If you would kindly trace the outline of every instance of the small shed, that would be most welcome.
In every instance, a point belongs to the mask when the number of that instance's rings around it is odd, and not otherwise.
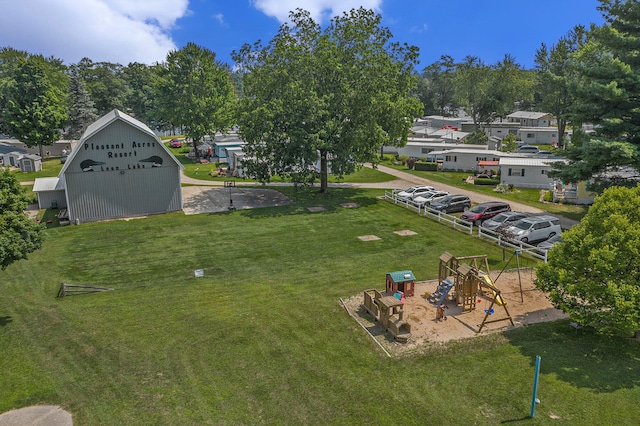
[[[389,294],[393,294],[397,292],[402,292],[406,298],[414,295],[415,283],[415,277],[411,270],[404,270],[402,271],[390,272],[386,274],[386,292]]]
[[[42,170],[42,159],[39,155],[33,154],[26,154],[18,159],[18,166],[23,173],[34,172]]]

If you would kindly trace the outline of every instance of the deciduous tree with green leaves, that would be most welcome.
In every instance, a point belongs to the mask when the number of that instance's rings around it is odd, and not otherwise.
[[[60,138],[62,128],[67,118],[67,101],[68,79],[65,73],[61,70],[56,71],[56,63],[38,56],[30,56],[25,60],[21,60],[15,71],[13,78],[5,87],[6,105],[2,111],[6,126],[11,136],[18,139],[30,147],[38,146],[41,157],[43,154],[43,146],[52,144]]]
[[[453,58],[447,55],[443,55],[439,60],[428,66],[423,71],[422,77],[428,82],[424,96],[421,100],[425,105],[425,111],[431,113],[431,111],[443,116],[449,115],[456,107],[454,103],[455,97],[455,77],[456,65]]]
[[[26,259],[29,253],[41,248],[43,233],[43,227],[27,217],[23,210],[27,207],[26,196],[16,177],[4,166],[0,171],[0,269],[5,270],[10,264],[22,259]]]
[[[225,132],[234,124],[235,102],[234,87],[232,83],[229,68],[217,60],[214,52],[189,42],[183,49],[170,52],[162,65],[156,87],[161,116],[165,122],[182,127],[186,136],[192,139],[196,157],[198,153],[197,145],[205,135],[213,135],[217,132]]]
[[[393,42],[390,31],[380,25],[380,16],[361,7],[334,18],[325,29],[315,22],[307,11],[299,9],[290,14],[290,23],[283,24],[268,45],[246,45],[238,52],[233,53],[234,59],[245,74],[243,98],[239,110],[239,130],[247,144],[244,149],[246,156],[243,162],[249,174],[265,182],[275,175],[290,177],[295,183],[310,183],[319,177],[321,193],[328,190],[329,162],[332,174],[340,176],[354,172],[357,163],[377,160],[377,151],[385,144],[405,142],[415,116],[421,114],[422,104],[409,94],[417,81],[413,71],[417,58],[417,48]]]
[[[563,243],[558,244],[550,251],[548,263],[539,265],[536,271],[536,285],[543,290],[549,292],[551,300],[556,307],[570,314],[573,320],[586,325],[592,325],[602,333],[628,335],[640,331],[640,185],[633,188],[614,187],[606,190],[601,194],[578,225],[563,233]]]
[[[90,95],[99,116],[101,116],[115,109],[127,111],[127,100],[130,92],[130,88],[124,74],[124,68],[121,64],[106,62],[94,62],[88,58],[83,58],[74,66],[83,80],[85,81],[86,88]]]

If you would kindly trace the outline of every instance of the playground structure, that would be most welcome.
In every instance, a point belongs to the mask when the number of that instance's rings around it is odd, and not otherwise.
[[[404,270],[402,271],[390,272],[386,274],[386,292],[389,294],[394,294],[399,292],[406,297],[410,297],[414,295],[415,283],[415,277],[411,270]]]
[[[485,324],[506,320],[510,321],[511,325],[515,325],[508,311],[506,301],[490,276],[488,261],[486,255],[456,257],[445,251],[440,257],[438,280],[438,286],[435,292],[429,295],[426,299],[438,307],[442,305],[450,291],[454,291],[453,299],[457,306],[462,306],[464,312],[475,310],[478,294],[486,290],[491,295],[492,301],[488,309],[485,309],[485,316],[477,331],[480,332]],[[504,308],[507,317],[487,321],[488,317],[495,313],[494,308],[496,304]]]
[[[411,336],[410,331],[412,326],[404,320],[404,313],[403,304],[398,298],[389,295],[385,295],[374,289],[364,290],[364,303],[362,305],[375,321],[379,323],[393,338],[399,342],[406,343]]]

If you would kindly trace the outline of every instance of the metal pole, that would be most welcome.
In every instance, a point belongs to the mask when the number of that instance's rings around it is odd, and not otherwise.
[[[524,302],[523,295],[522,283],[521,279],[520,268],[519,256],[521,253],[521,251],[520,250],[516,250],[515,253],[517,265],[518,274],[520,290],[521,297],[521,301],[522,303]]]
[[[537,392],[538,382],[540,367],[541,358],[540,356],[536,356],[536,364],[534,378],[534,383],[533,388],[531,408],[530,417],[534,419],[535,411],[535,407],[538,402],[539,404],[539,400],[537,398]]]
[[[231,180],[226,180],[228,181],[224,181],[224,187],[228,187],[229,189],[230,203],[228,209],[231,210],[235,210],[235,207],[233,206],[232,193],[232,188],[235,187],[235,181]]]

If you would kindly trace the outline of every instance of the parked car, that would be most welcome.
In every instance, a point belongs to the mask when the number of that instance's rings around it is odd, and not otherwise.
[[[527,153],[536,154],[540,152],[539,148],[537,146],[531,145],[523,145],[521,146],[514,151],[517,153]]]
[[[495,216],[503,212],[508,212],[512,210],[509,204],[505,202],[493,201],[495,202],[488,202],[479,204],[466,211],[461,215],[461,219],[479,226],[483,223],[482,222]]]
[[[529,216],[529,213],[517,212],[510,211],[501,213],[489,219],[482,222],[481,226],[486,229],[495,230],[501,227],[508,226],[512,225],[519,220]]]
[[[415,193],[417,192],[418,194],[427,192],[435,190],[435,188],[431,186],[413,186],[397,193],[397,197],[403,199],[412,199]]]
[[[460,195],[449,195],[431,203],[430,207],[435,210],[441,211],[447,213],[466,211],[471,207],[471,202],[468,196]]]
[[[181,140],[177,138],[174,138],[170,140],[170,147],[173,148],[181,148],[182,146],[182,142]]]
[[[424,193],[418,196],[414,197],[412,201],[414,205],[421,206],[428,206],[433,202],[439,200],[448,195],[451,195],[445,191],[429,191],[431,192]]]
[[[556,234],[550,238],[538,244],[537,246],[539,249],[547,251],[557,244],[562,243],[562,235],[560,234]]]
[[[562,232],[559,219],[555,217],[547,215],[543,215],[541,216],[532,216],[520,220],[510,227],[508,231],[513,235],[512,239],[526,243],[547,240],[555,235],[559,235]]]

